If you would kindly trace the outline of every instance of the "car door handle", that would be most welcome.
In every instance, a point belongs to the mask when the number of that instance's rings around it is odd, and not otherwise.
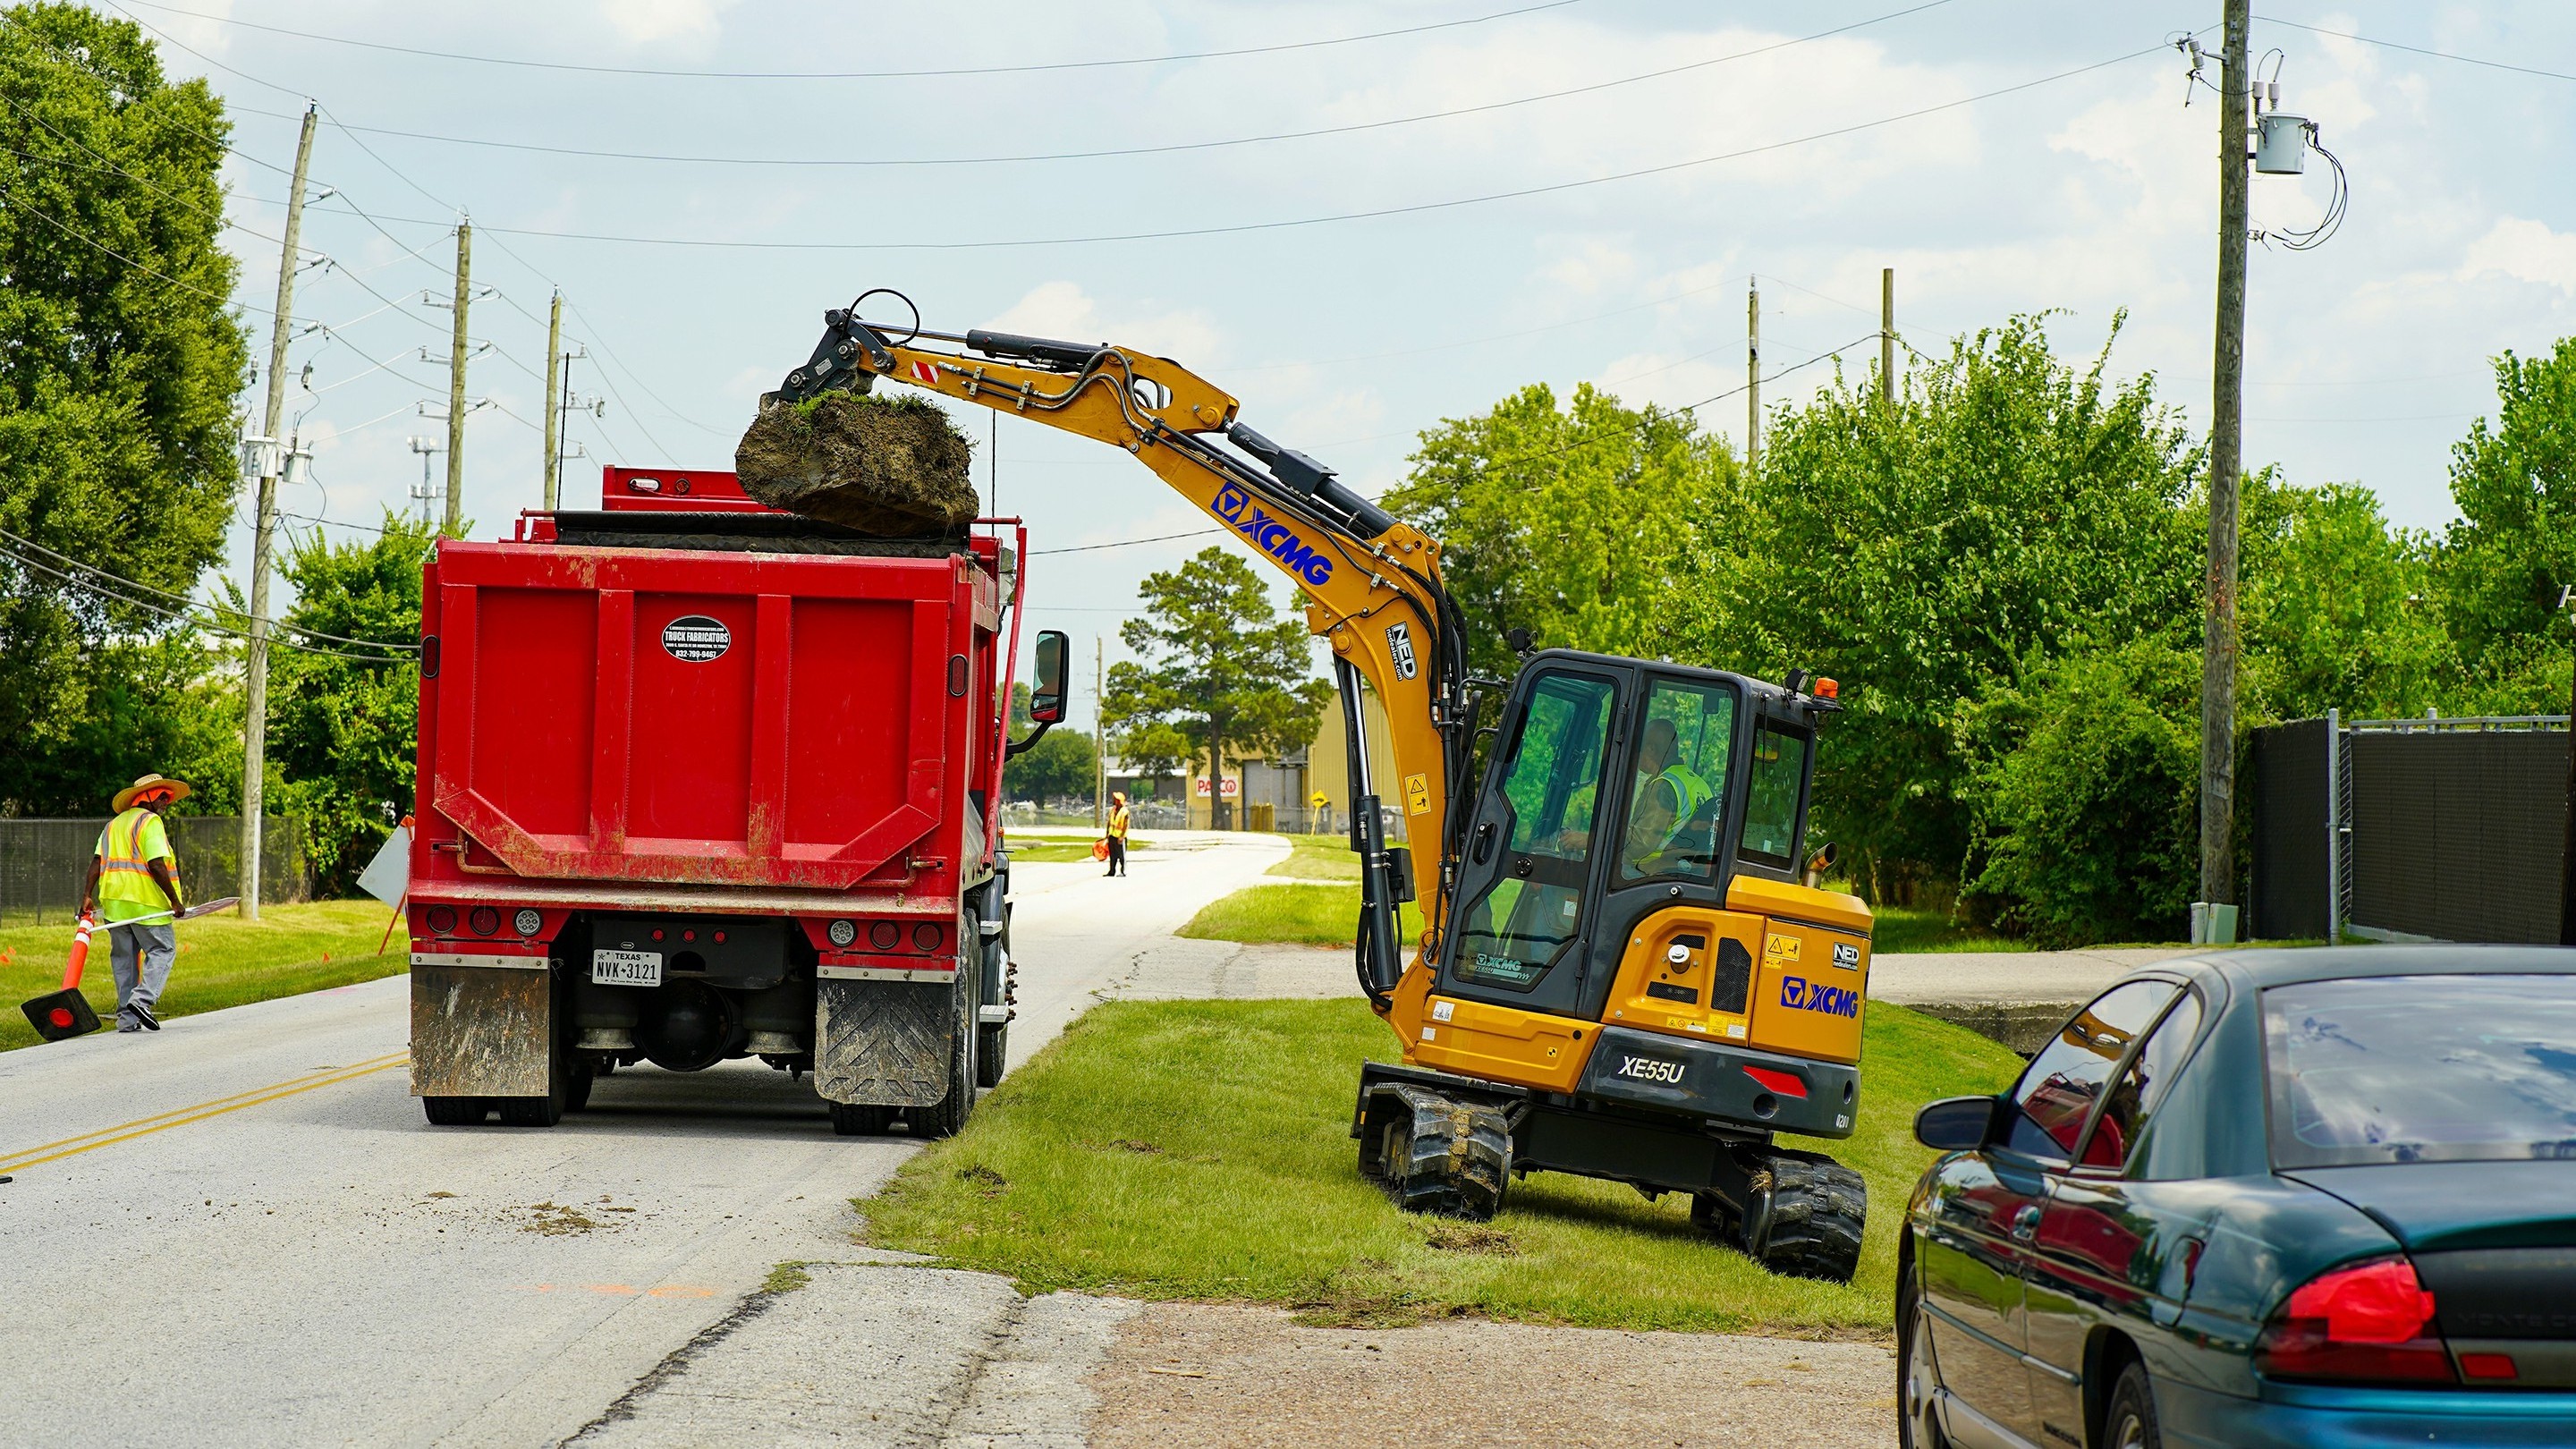
[[[2027,1242],[2035,1239],[2042,1216],[2041,1209],[2035,1205],[2024,1205],[2012,1216],[2010,1229],[2012,1237],[2018,1241]]]

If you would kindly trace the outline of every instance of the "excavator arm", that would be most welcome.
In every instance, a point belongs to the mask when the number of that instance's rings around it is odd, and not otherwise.
[[[1332,649],[1349,747],[1353,841],[1363,866],[1363,907],[1356,949],[1360,982],[1382,1014],[1394,1011],[1400,983],[1408,1006],[1419,1005],[1427,972],[1407,982],[1396,906],[1416,897],[1414,853],[1386,845],[1380,800],[1395,805],[1424,864],[1422,962],[1449,924],[1456,878],[1462,784],[1476,728],[1462,621],[1441,580],[1440,544],[1358,496],[1313,458],[1269,440],[1239,420],[1239,400],[1169,359],[1110,344],[1084,344],[976,330],[961,335],[881,327],[856,317],[855,308],[827,311],[825,333],[806,364],[791,373],[763,405],[792,404],[836,388],[865,392],[881,376],[1122,448],[1289,577],[1306,597],[1308,624]],[[1363,678],[1383,703],[1396,779],[1373,780],[1360,689]]]

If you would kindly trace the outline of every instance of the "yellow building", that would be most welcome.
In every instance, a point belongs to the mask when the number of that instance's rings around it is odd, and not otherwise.
[[[1230,758],[1223,777],[1212,785],[1201,763],[1190,768],[1189,818],[1192,828],[1210,828],[1214,804],[1226,804],[1226,828],[1332,834],[1348,830],[1350,789],[1342,707],[1337,697],[1324,707],[1312,742],[1275,759],[1255,753]],[[1375,694],[1363,686],[1362,703],[1372,778],[1382,799],[1392,799],[1395,773],[1384,709]],[[1401,811],[1389,811],[1389,840],[1403,839]]]

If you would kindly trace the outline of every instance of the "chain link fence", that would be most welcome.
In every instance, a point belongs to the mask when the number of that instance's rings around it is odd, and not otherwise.
[[[107,818],[83,819],[0,819],[0,924],[70,923],[77,916],[86,872]],[[184,898],[193,902],[241,893],[240,817],[165,817]],[[260,898],[265,905],[301,902],[310,898],[310,878],[301,821],[271,815],[264,820]]]

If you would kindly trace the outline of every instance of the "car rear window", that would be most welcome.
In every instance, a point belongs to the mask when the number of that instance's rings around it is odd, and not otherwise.
[[[2283,1168],[2402,1162],[2547,1158],[2576,1159],[2576,975],[2422,975],[2338,980],[2273,987],[2264,993],[2273,1162]]]

